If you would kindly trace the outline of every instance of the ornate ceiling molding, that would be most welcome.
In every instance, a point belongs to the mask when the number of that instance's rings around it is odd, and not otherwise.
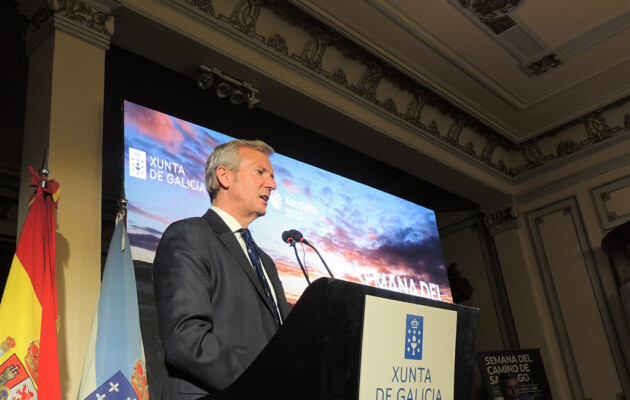
[[[530,63],[526,67],[536,75],[541,75],[549,70],[558,66],[562,64],[562,61],[558,59],[556,53],[551,53],[546,55],[540,59]]]
[[[26,0],[21,3],[20,12],[27,15],[28,23],[25,30],[24,39],[26,43],[26,54],[30,55],[41,42],[45,38],[54,30],[61,31],[105,50],[109,49],[110,39],[114,32],[114,20],[110,13],[112,5],[108,4],[104,5],[88,1],[74,0],[51,0],[44,2],[40,1]]]
[[[510,196],[493,203],[482,206],[480,210],[484,215],[483,219],[485,227],[487,228],[491,236],[510,230],[520,228],[519,217],[519,212],[516,200]]]
[[[604,108],[596,110],[558,128],[522,143],[511,142],[473,117],[455,107],[432,91],[351,41],[342,34],[325,25],[285,0],[225,0],[221,1],[201,0],[160,0],[167,4],[174,4],[210,24],[230,32],[255,45],[269,55],[310,71],[312,76],[338,86],[350,97],[358,97],[380,107],[384,112],[405,124],[414,134],[438,140],[454,152],[473,162],[487,166],[503,177],[514,178],[526,172],[574,158],[569,156],[587,149],[604,148],[607,140],[614,137],[630,137],[630,96]],[[620,110],[626,114],[619,121]]]
[[[498,35],[518,24],[510,17],[509,13],[514,11],[519,7],[524,4],[526,0],[457,0],[463,7],[468,8],[471,13],[496,34]]]

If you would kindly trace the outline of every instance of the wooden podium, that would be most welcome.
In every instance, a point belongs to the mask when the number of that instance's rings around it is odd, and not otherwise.
[[[344,281],[323,278],[314,282],[306,289],[281,328],[252,364],[234,383],[224,390],[204,397],[205,400],[283,399],[318,400],[355,400],[359,399],[364,308],[366,296],[371,296],[447,310],[456,311],[456,332],[453,391],[455,400],[467,400],[473,397],[476,360],[476,347],[478,323],[478,309],[454,304],[441,302]],[[398,396],[392,396],[390,400],[398,400]]]

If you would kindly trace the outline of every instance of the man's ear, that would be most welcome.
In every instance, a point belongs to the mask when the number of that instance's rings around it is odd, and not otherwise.
[[[230,186],[233,180],[233,176],[232,171],[229,170],[223,166],[219,166],[216,171],[216,175],[218,180],[219,185],[224,189],[228,189]]]

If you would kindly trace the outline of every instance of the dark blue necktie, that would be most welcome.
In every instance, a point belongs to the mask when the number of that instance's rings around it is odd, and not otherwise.
[[[267,301],[278,324],[280,324],[280,320],[277,308],[269,285],[262,269],[262,264],[258,255],[255,249],[256,249],[255,243],[248,229],[240,229],[241,235],[245,243],[250,260],[255,271],[266,293]]]

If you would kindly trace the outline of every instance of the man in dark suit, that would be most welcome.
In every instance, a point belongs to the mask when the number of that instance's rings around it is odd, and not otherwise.
[[[504,400],[520,400],[520,388],[518,380],[516,375],[512,373],[502,373],[499,377],[499,390],[502,395]],[[528,400],[534,400],[538,394],[536,392],[528,397],[526,396]]]
[[[206,184],[213,205],[203,217],[185,219],[174,223],[164,232],[156,253],[153,268],[154,285],[160,337],[164,346],[166,371],[162,391],[162,399],[195,399],[226,388],[247,368],[275,333],[288,313],[288,306],[276,268],[271,258],[254,244],[246,228],[255,219],[265,214],[270,192],[276,188],[273,171],[268,157],[274,150],[261,141],[232,141],[217,147],[208,159],[206,166]]]

